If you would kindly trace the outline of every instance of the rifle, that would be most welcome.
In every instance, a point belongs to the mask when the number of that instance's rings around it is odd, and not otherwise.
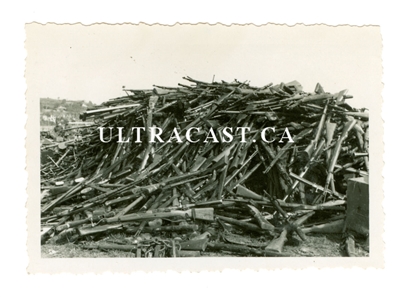
[[[139,227],[135,227],[120,223],[113,225],[102,225],[89,228],[86,227],[77,229],[80,236],[85,236],[98,234],[103,233],[109,231],[119,230],[123,230],[130,234],[134,234],[138,232]],[[197,231],[199,227],[194,224],[188,224],[186,225],[169,226],[151,227],[145,227],[142,231],[146,233],[167,232],[180,232]]]
[[[290,176],[299,181],[300,182],[304,183],[314,188],[315,189],[324,193],[328,193],[335,197],[343,200],[344,198],[345,200],[345,196],[337,192],[332,192],[334,191],[325,188],[317,184],[311,182],[291,172],[290,171]]]
[[[325,185],[325,190],[328,188],[329,184],[333,178],[334,167],[335,167],[338,158],[340,153],[341,148],[343,141],[347,138],[348,134],[348,133],[354,126],[357,122],[356,120],[346,122],[343,128],[341,137],[339,139],[336,143],[336,145],[331,158],[329,167],[328,172],[328,174]],[[332,189],[334,192],[334,187]]]
[[[334,201],[328,201],[328,202],[316,205],[308,205],[293,203],[280,202],[280,206],[283,208],[289,208],[293,210],[293,211],[302,210],[306,210],[323,211],[327,210],[338,211],[343,211],[345,210],[344,205],[347,203],[343,200],[338,200]]]
[[[142,246],[141,244],[131,245],[109,244],[111,243],[100,243],[98,244],[84,245],[80,245],[81,248],[88,249],[92,249],[111,250],[119,250],[128,252],[132,252],[137,250],[138,248]]]
[[[236,169],[228,178],[226,178],[224,186],[226,186],[232,181],[234,177],[242,171],[247,164],[249,164],[252,159],[256,156],[257,152],[256,150],[243,164],[240,168]],[[229,187],[228,189],[230,190],[234,188],[235,187]]]
[[[207,177],[208,170],[201,170],[194,172],[190,172],[184,175],[176,176],[169,178],[165,179],[163,182],[150,185],[141,187],[134,188],[132,191],[135,194],[144,192],[147,195],[154,192],[155,191],[162,188],[164,192],[165,191],[180,185],[197,180],[202,179]],[[197,177],[195,176],[201,175],[204,174],[203,176]],[[187,179],[190,178],[192,179]]]
[[[41,213],[43,214],[55,207],[56,205],[60,203],[64,200],[81,190],[87,183],[91,183],[101,177],[100,175],[95,175],[93,178],[86,182],[82,182],[71,188],[66,192],[59,197],[55,199],[45,206],[42,209]]]
[[[245,172],[241,178],[237,181],[234,183],[233,187],[228,187],[229,190],[233,189],[239,185],[244,182],[257,170],[260,165],[261,167],[261,163],[259,163],[257,164],[247,172]]]
[[[267,229],[262,229],[258,226],[254,224],[231,218],[219,215],[215,215],[218,220],[221,220],[231,224],[234,225],[241,227],[243,229],[255,232],[261,233],[265,233],[271,231]]]
[[[266,251],[271,252],[282,253],[284,245],[285,244],[287,240],[287,236],[288,232],[286,228],[285,227],[279,236],[279,237],[272,240],[265,249]]]
[[[281,175],[284,180],[286,184],[291,184],[291,180],[287,172],[281,162],[281,161],[277,160],[276,165],[280,175]],[[270,159],[273,160],[276,158],[276,155],[272,148],[263,142],[261,142],[262,145],[264,149],[267,153]],[[287,186],[284,184],[285,187],[282,188],[284,188]],[[268,168],[267,166],[266,169]]]
[[[247,188],[239,184],[236,188],[237,188],[237,190],[235,196],[238,196],[256,200],[265,201],[269,201],[267,198],[254,192]]]
[[[350,257],[354,257],[356,256],[355,247],[355,243],[354,236],[352,234],[348,234],[345,240],[345,250],[348,256]]]
[[[326,150],[326,161],[327,165],[329,165],[329,161],[331,157],[332,148],[330,148],[332,140],[333,140],[333,136],[336,129],[337,124],[335,123],[330,122],[330,117],[329,117],[326,122],[326,132],[325,136],[326,140],[326,145],[327,149],[329,146],[329,149]]]
[[[62,212],[49,217],[42,218],[41,220],[44,221],[51,219],[63,217],[72,215],[83,211],[105,202],[109,197],[120,192],[123,192],[133,186],[129,184],[102,194],[93,198],[87,200],[82,204],[77,205],[71,209]]]
[[[125,222],[141,220],[151,220],[159,218],[168,218],[177,216],[185,218],[190,216],[194,220],[214,221],[214,208],[202,208],[200,209],[190,209],[185,211],[177,210],[173,210],[164,212],[154,213],[138,213],[126,215],[118,217],[109,218],[105,219],[105,223]]]
[[[97,222],[98,222],[105,218],[114,216],[114,213],[112,212],[108,212],[110,213],[107,213],[100,215],[93,216],[85,219],[68,222],[62,225],[57,226],[56,229],[57,232],[60,232],[69,228],[73,228],[86,223]]]
[[[222,197],[224,189],[224,185],[226,178],[229,166],[228,164],[229,162],[228,156],[225,156],[225,162],[226,164],[222,171],[222,173],[219,179],[219,185],[217,189],[217,198],[219,201]]]
[[[323,113],[320,120],[317,130],[316,135],[313,141],[315,145],[318,143],[324,127],[325,122],[327,115],[327,111],[330,99],[329,101],[329,98],[326,102],[323,112]]]
[[[303,228],[303,232],[306,233],[342,233],[343,231],[345,219],[341,219],[323,224],[315,225],[307,228]]]
[[[290,147],[297,141],[303,138],[312,132],[312,129],[308,128],[303,130],[300,133],[294,137],[293,142],[290,142],[286,143],[284,147],[277,153],[275,157],[271,162],[269,166],[265,169],[263,173],[266,174],[271,170],[274,165],[278,162]]]
[[[189,224],[185,225],[177,225],[153,227],[147,227],[143,228],[142,232],[148,233],[165,232],[193,232],[198,230],[199,226],[195,224]],[[139,228],[137,227],[130,227],[125,229],[126,232],[132,234],[136,234]]]
[[[185,195],[189,197],[189,198],[195,195],[196,194],[194,190],[191,188],[190,183],[186,183],[182,186],[184,186],[184,191]],[[173,164],[172,163],[172,167],[177,174],[182,175],[184,174],[178,167]],[[196,172],[197,170],[193,171],[190,172]]]
[[[232,244],[221,243],[211,242],[213,243],[208,243],[207,248],[208,249],[219,251],[227,251],[238,254],[243,255],[251,255],[265,257],[265,256],[270,257],[287,257],[290,255],[283,253],[279,253],[275,251],[269,250],[263,250],[246,246],[242,245]]]
[[[54,235],[55,229],[55,228],[53,225],[52,227],[48,227],[45,231],[41,233],[41,244],[43,244],[50,238],[53,233]]]
[[[318,94],[306,96],[303,96],[293,104],[289,107],[291,109],[295,107],[296,107],[302,103],[304,103],[312,101],[321,101],[329,99],[333,99],[335,97],[331,94],[327,93],[321,93],[323,94]]]
[[[205,163],[207,159],[206,158],[201,156],[197,156],[197,159],[196,157],[195,161],[189,171],[191,172],[195,172],[198,171],[201,166]]]
[[[151,96],[149,100],[149,105],[146,124],[147,141],[148,141],[146,150],[141,164],[139,168],[139,171],[143,170],[145,167],[150,154],[152,148],[152,144],[150,141],[150,127],[152,127],[153,110],[158,99],[158,96]]]
[[[270,222],[265,219],[257,208],[251,205],[247,205],[252,211],[254,214],[254,216],[261,229],[273,231],[275,228]]]
[[[127,206],[117,214],[117,217],[119,217],[126,214],[127,213],[137,205],[143,201],[145,200],[145,198],[144,196],[140,196],[139,198],[135,200]]]
[[[123,105],[101,109],[89,110],[84,112],[80,115],[81,119],[90,115],[92,115],[100,113],[104,113],[114,111],[118,109],[127,109],[133,107],[137,107],[142,106],[139,104],[133,104],[129,105]]]
[[[275,197],[271,197],[271,202],[276,209],[281,215],[284,219],[288,225],[284,228],[289,228],[290,231],[295,231],[303,241],[306,241],[306,238],[304,234],[299,227],[302,224],[311,216],[316,212],[312,211],[302,217],[298,219],[293,223],[290,222],[290,217],[282,208],[279,202]]]
[[[303,177],[307,172],[311,165],[319,156],[322,152],[322,149],[324,145],[325,142],[326,141],[322,140],[315,151],[314,152],[311,157],[308,161],[306,165],[303,169],[301,173],[300,172],[299,177]],[[283,199],[281,200],[285,201],[293,192],[299,184],[300,180],[296,180],[292,185],[291,187],[286,193]],[[303,200],[303,204],[305,204],[304,202]]]
[[[287,240],[287,236],[293,232],[294,231],[299,235],[301,239],[305,241],[306,239],[305,235],[301,229],[300,228],[301,225],[310,217],[315,213],[311,212],[301,217],[292,223],[291,223],[287,220],[288,224],[285,225],[280,235],[269,243],[265,250],[271,252],[282,253],[283,247]]]

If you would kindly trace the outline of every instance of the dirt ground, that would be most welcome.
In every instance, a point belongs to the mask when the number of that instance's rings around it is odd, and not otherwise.
[[[341,247],[342,239],[341,234],[335,234],[333,235],[307,235],[307,242],[301,242],[296,239],[286,242],[283,252],[290,255],[292,257],[342,257],[346,255]],[[126,258],[136,257],[134,253],[115,250],[102,251],[100,250],[89,250],[80,248],[79,246],[71,243],[62,245],[46,244],[41,247],[41,257],[44,258],[114,258],[113,257]],[[362,245],[363,241],[357,241],[356,246],[356,255],[359,257],[368,257],[369,255],[367,249]],[[217,253],[205,251],[207,252],[202,252],[202,257],[231,257],[236,255],[226,252]]]

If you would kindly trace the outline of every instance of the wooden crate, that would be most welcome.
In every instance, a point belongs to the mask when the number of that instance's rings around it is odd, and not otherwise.
[[[346,228],[351,231],[355,231],[356,232],[366,236],[369,234],[369,185],[367,177],[362,177],[358,178],[353,178],[348,180],[347,193],[347,201],[346,224]]]

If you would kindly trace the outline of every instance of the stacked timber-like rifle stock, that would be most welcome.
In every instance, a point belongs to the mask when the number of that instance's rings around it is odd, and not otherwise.
[[[88,249],[114,249],[134,252],[137,257],[176,257],[210,255],[221,253],[244,256],[291,256],[285,250],[284,243],[294,238],[306,241],[308,233],[343,233],[346,213],[346,192],[348,179],[355,177],[368,177],[368,113],[349,106],[345,101],[351,98],[345,90],[333,94],[325,92],[319,83],[313,93],[306,93],[297,81],[253,88],[246,82],[203,82],[187,77],[188,85],[181,84],[176,88],[155,86],[148,90],[126,90],[127,96],[110,100],[80,115],[82,119],[94,122],[94,126],[84,128],[78,138],[70,139],[63,138],[55,143],[43,141],[41,167],[41,202],[42,244],[51,243],[61,244],[71,242]],[[160,127],[162,141],[151,141],[150,127]],[[222,133],[225,127],[232,127],[232,138]],[[145,127],[140,140],[137,134],[137,127]],[[199,129],[191,129],[192,142],[187,140],[187,131],[194,127]],[[127,235],[117,241],[115,234]],[[236,127],[250,127],[242,131]],[[264,136],[262,130],[270,126]]]

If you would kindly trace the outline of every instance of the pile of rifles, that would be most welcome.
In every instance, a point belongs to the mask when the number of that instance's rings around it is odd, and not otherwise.
[[[93,126],[78,130],[85,132],[72,139],[58,137],[58,142],[44,141],[41,146],[41,223],[42,227],[41,242],[56,244],[72,243],[86,249],[119,250],[131,252],[136,257],[178,257],[226,254],[244,256],[288,256],[284,245],[289,240],[306,241],[310,232],[342,233],[346,211],[346,187],[349,178],[368,176],[368,112],[350,107],[345,101],[353,97],[344,90],[334,94],[328,93],[318,83],[313,93],[306,93],[297,81],[254,88],[246,82],[204,82],[185,77],[187,83],[175,88],[156,86],[152,89],[131,90],[125,89],[127,96],[111,99],[81,114],[81,120],[94,122]]]

